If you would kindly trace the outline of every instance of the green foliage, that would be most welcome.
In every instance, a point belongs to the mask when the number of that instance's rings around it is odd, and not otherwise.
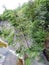
[[[32,24],[32,33],[33,43],[34,43],[31,48],[31,49],[36,50],[40,50],[38,51],[43,50],[44,46],[44,42],[46,37],[49,35],[48,32],[49,31],[48,27],[49,23],[46,19],[47,19],[47,15],[46,17],[47,13],[46,0],[40,1],[38,0],[37,4],[39,5],[36,7],[36,11],[34,12],[36,12],[36,16],[33,23]]]
[[[3,29],[2,32],[3,35],[4,33],[4,37],[8,36],[10,32],[10,30],[8,29]],[[8,31],[7,32],[7,30],[8,30]]]
[[[14,32],[11,32],[7,38],[6,36],[6,40],[7,40],[9,45],[12,45],[13,43],[14,36]]]
[[[17,38],[19,37],[20,39],[21,36],[25,36],[24,37],[26,41],[29,36],[30,40],[32,38],[33,43],[30,49],[33,50],[42,50],[43,48],[44,43],[45,39],[49,34],[48,35],[49,29],[49,1],[47,0],[36,0],[33,2],[32,0],[28,0],[30,1],[28,3],[24,3],[22,6],[17,8],[18,9],[12,10],[7,10],[7,8],[1,16],[0,14],[0,20],[6,21],[4,20],[6,20],[11,23],[12,27],[13,25],[14,27],[15,32],[10,32],[12,31],[8,32],[10,31],[8,30],[9,31],[5,30],[2,31],[4,32],[0,31],[0,34],[3,34],[8,41],[9,44],[11,44],[13,40],[14,37],[14,33],[15,33],[15,35],[17,35]],[[7,39],[7,35],[9,35],[9,33],[10,33],[12,33],[10,35]],[[16,34],[16,30],[17,32],[18,30],[18,34],[17,34]]]
[[[30,65],[31,64],[31,60],[30,59],[26,59],[25,64],[26,65]]]

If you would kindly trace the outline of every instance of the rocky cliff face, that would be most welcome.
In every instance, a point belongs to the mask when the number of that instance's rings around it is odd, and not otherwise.
[[[11,41],[12,38],[12,42],[9,42],[10,43],[13,45],[9,46],[10,49],[15,50],[21,47],[22,46],[27,47],[27,43],[28,43],[29,47],[31,45],[31,41],[28,37],[27,39],[27,42],[26,41],[23,35],[18,36],[16,35],[19,35],[20,31],[18,30],[15,31],[14,27],[12,26],[11,25],[8,21],[0,21],[0,38],[1,38],[8,43],[9,40]],[[13,39],[12,37],[13,34]],[[9,32],[9,33],[8,34],[8,32]]]

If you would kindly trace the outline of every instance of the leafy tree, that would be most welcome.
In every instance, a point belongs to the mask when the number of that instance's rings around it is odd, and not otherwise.
[[[33,42],[33,46],[32,44],[31,49],[36,49],[34,50],[38,49],[39,51],[39,47],[41,51],[43,48],[44,41],[47,36],[48,34],[49,36],[48,31],[49,33],[49,1],[47,0],[34,0],[36,1],[29,0],[29,2],[28,3],[24,3],[22,6],[17,8],[18,9],[12,10],[7,10],[7,8],[1,16],[0,14],[0,20],[6,21],[4,20],[6,20],[11,23],[12,26],[14,26],[14,34],[15,32],[14,36],[13,33],[11,36],[13,40],[13,37],[16,38],[16,36],[20,38],[21,38],[21,36],[24,38],[27,44],[27,45],[29,49],[28,41],[27,41],[29,37],[31,39],[32,37]],[[11,41],[8,41],[11,43],[12,40],[9,39],[11,38],[7,39]],[[6,35],[9,33],[4,33]],[[17,33],[18,31],[18,35]],[[13,36],[12,37],[12,35],[13,35]],[[16,42],[16,39],[15,40]]]

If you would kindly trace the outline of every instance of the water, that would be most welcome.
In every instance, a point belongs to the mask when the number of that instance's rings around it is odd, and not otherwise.
[[[5,56],[1,54],[0,55],[0,65],[3,61],[4,63]]]
[[[0,48],[0,54],[4,54],[3,55],[7,53],[8,52],[8,48]]]
[[[2,65],[3,61],[4,63],[5,58],[8,53],[8,48],[0,48],[0,65]]]
[[[9,63],[8,59],[12,58],[11,61],[11,65],[13,62],[13,60],[15,64],[17,59],[18,61],[19,54],[15,54],[15,51],[11,50],[8,48],[0,48],[0,65],[4,64],[5,63],[5,65],[7,64],[8,61],[8,64],[10,65],[10,61]],[[15,65],[14,63],[13,65]],[[7,61],[6,60],[7,58]],[[5,61],[6,61],[7,62],[5,62]]]

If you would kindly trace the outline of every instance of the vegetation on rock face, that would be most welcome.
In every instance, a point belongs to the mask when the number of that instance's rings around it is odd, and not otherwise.
[[[17,43],[17,38],[19,40],[20,38],[21,42],[20,40],[19,42],[24,43],[22,42],[21,41],[23,40],[24,41],[24,39],[26,43],[28,48],[29,48],[29,51],[28,50],[24,49],[23,52],[27,51],[26,52],[28,51],[28,52],[32,51],[39,51],[43,50],[44,46],[43,48],[44,42],[46,37],[49,36],[49,1],[47,0],[34,0],[36,1],[29,0],[29,2],[28,3],[24,3],[21,7],[14,10],[7,10],[7,9],[2,13],[4,14],[0,15],[0,21],[8,21],[11,25],[11,26],[15,27],[13,28],[14,30],[15,31],[11,30],[11,28],[7,30],[9,31],[6,30],[8,29],[4,29],[1,31],[0,29],[0,36],[2,36],[2,34],[7,41],[8,39],[8,43],[12,45],[12,42],[14,42],[14,44]],[[29,47],[28,39],[31,39],[32,43],[33,44]],[[10,32],[10,37],[9,35]],[[20,51],[22,52],[21,49]]]

